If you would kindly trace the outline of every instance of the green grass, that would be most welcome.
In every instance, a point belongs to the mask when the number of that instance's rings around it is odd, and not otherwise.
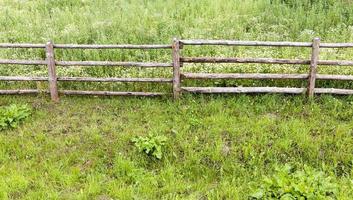
[[[352,1],[316,0],[303,0],[299,1],[287,0],[231,1],[227,0],[215,1],[207,0],[189,1],[185,0],[171,1],[158,0],[154,1],[138,0],[129,1],[123,0],[115,1],[111,0],[97,1],[21,1],[5,0],[0,2],[0,42],[21,42],[44,43],[52,39],[54,43],[113,44],[131,43],[136,44],[171,44],[173,36],[188,39],[198,38],[205,39],[267,40],[274,41],[302,41],[309,42],[315,37],[320,37],[323,42],[348,42],[353,40],[353,10]],[[185,56],[212,56],[294,58],[310,59],[310,48],[228,47],[194,47],[186,46],[181,53]],[[129,50],[61,50],[55,50],[57,60],[102,60],[125,61],[152,61],[171,62],[171,50],[153,50],[149,51]],[[61,76],[129,77],[171,77],[171,69],[156,69],[152,70],[97,67],[72,68],[58,67],[57,73]],[[186,64],[182,71],[197,72],[221,72],[308,73],[308,66],[294,65],[281,66],[277,65],[242,64],[221,65],[205,64]],[[148,91],[171,91],[169,86],[152,84],[148,85],[128,84],[61,83],[60,88],[67,89],[94,89]],[[22,49],[10,50],[0,49],[0,58],[35,59],[44,59],[45,55],[43,50],[37,49],[30,50]],[[47,76],[47,71],[45,67],[2,66],[0,68],[2,75],[28,75]],[[290,81],[279,83],[270,80],[259,82],[242,81],[225,82],[221,84],[226,86],[239,85],[250,86],[275,85],[296,87],[308,84],[304,81]],[[320,54],[320,59],[343,59],[350,60],[353,55],[353,49],[323,49]],[[319,73],[336,74],[353,74],[352,67],[319,66]],[[352,84],[347,82],[320,81],[318,87],[352,88]],[[1,83],[0,88],[37,88],[37,84],[17,84]],[[218,84],[218,81],[196,83],[203,86]],[[195,85],[194,81],[187,81],[184,86]]]
[[[309,102],[304,96],[276,95],[225,95],[203,96],[184,95],[178,103],[169,98],[132,98],[62,97],[59,104],[52,104],[48,96],[33,96],[0,96],[0,106],[29,104],[33,114],[14,129],[5,129],[0,132],[0,199],[245,199],[263,186],[264,177],[276,177],[276,168],[289,165],[299,170],[309,167],[332,178],[339,187],[337,199],[350,199],[353,195],[353,120],[353,97],[319,96]],[[101,0],[60,0],[0,0],[0,42],[21,43],[44,43],[51,39],[56,43],[105,44],[170,44],[174,36],[184,38],[289,41],[309,41],[318,36],[324,42],[353,42],[353,2],[349,0],[256,0],[218,0],[173,1],[155,0]],[[185,47],[181,53],[186,56],[301,58],[310,59],[310,48],[204,47]],[[171,62],[171,50],[138,51],[134,50],[55,50],[57,60],[85,60],[152,61]],[[171,69],[157,69],[151,70],[96,67],[81,68],[77,67],[70,68],[58,67],[58,76],[129,77],[171,77]],[[221,72],[308,73],[308,66],[292,65],[287,66],[250,64],[215,65],[199,64],[195,65],[184,65],[183,71],[194,72]],[[127,91],[171,91],[171,85],[111,83],[59,83],[59,89],[85,89]],[[240,81],[183,82],[183,86],[201,85],[228,86],[292,86],[303,87],[308,84],[304,81]],[[167,140],[162,152],[162,159],[151,158],[135,146],[131,139],[149,136],[166,136]],[[44,51],[39,49],[0,49],[0,59],[45,59]],[[25,75],[46,76],[46,67],[0,65],[0,75]],[[320,53],[320,59],[352,60],[353,49],[323,49]],[[27,83],[1,82],[0,89],[21,88],[47,88],[46,83]],[[353,74],[353,67],[319,66],[319,73],[336,74]],[[317,81],[317,87],[352,88],[352,83],[347,81]]]
[[[26,98],[0,97],[1,106],[14,102],[31,104],[34,110],[31,117],[17,129],[3,131],[0,135],[0,195],[7,196],[11,199],[21,198],[28,199],[97,199],[107,197],[118,199],[198,199],[202,198],[217,199],[245,199],[256,188],[261,186],[262,176],[272,174],[275,166],[287,164],[301,168],[306,164],[336,178],[340,188],[339,199],[349,199],[353,194],[352,175],[353,148],[352,97],[342,97],[322,96],[316,99],[317,103],[308,103],[300,96],[261,95],[257,96],[241,95],[237,96],[185,96],[180,102],[176,103],[168,99],[128,98],[103,98],[71,97],[63,98],[60,104],[53,104],[46,99],[34,97]],[[131,141],[132,138],[149,134],[162,135],[168,138],[161,160],[152,158],[139,151]]]

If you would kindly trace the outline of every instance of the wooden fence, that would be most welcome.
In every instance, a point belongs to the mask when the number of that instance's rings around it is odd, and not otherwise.
[[[252,41],[210,40],[182,40],[174,39],[172,45],[91,45],[69,44],[53,44],[51,41],[46,44],[0,44],[0,48],[41,48],[46,50],[46,60],[18,60],[0,59],[0,64],[15,65],[47,65],[48,69],[48,77],[0,76],[0,81],[48,81],[50,94],[53,101],[59,101],[59,94],[72,95],[112,95],[135,96],[157,96],[164,95],[167,93],[151,92],[133,92],[99,91],[63,90],[58,89],[57,81],[98,82],[147,82],[168,83],[172,83],[172,90],[174,99],[178,99],[183,92],[202,93],[282,93],[297,94],[306,93],[311,98],[315,94],[353,94],[353,89],[319,88],[315,88],[315,82],[317,79],[326,80],[353,80],[353,75],[339,75],[317,74],[317,66],[325,65],[353,66],[353,61],[337,60],[319,60],[319,52],[320,48],[346,48],[353,47],[353,43],[320,43],[320,38],[314,38],[312,42],[274,42]],[[181,57],[181,50],[188,45],[210,45],[233,46],[252,46],[275,47],[308,47],[312,49],[311,60],[287,59],[259,58],[230,58],[208,57]],[[148,49],[170,49],[172,56],[172,63],[145,62],[123,62],[101,61],[56,61],[54,49]],[[56,70],[57,66],[110,66],[150,68],[152,67],[173,68],[173,78],[123,78],[119,77],[105,78],[83,77],[57,77]],[[183,63],[252,63],[275,64],[291,64],[310,65],[310,69],[307,74],[234,73],[221,74],[207,73],[182,73],[181,70]],[[187,79],[307,79],[308,85],[306,88],[275,87],[182,87],[182,80]],[[24,94],[39,93],[40,91],[36,89],[30,89],[24,90],[0,90],[0,94]]]
[[[168,83],[172,83],[173,79],[169,78],[104,78],[82,77],[57,77],[56,70],[57,66],[109,66],[132,67],[153,68],[151,67],[166,68],[172,68],[174,64],[170,63],[142,62],[123,62],[101,61],[56,61],[54,50],[57,49],[146,49],[144,50],[153,49],[172,49],[172,45],[89,45],[67,44],[53,44],[51,41],[46,44],[0,44],[0,48],[43,48],[46,52],[46,60],[13,60],[1,59],[0,64],[23,65],[47,65],[48,69],[48,77],[31,77],[9,76],[0,76],[0,81],[49,81],[49,90],[44,92],[49,92],[53,101],[59,101],[59,94],[72,95],[110,95],[133,96],[155,96],[164,95],[164,93],[152,92],[128,92],[106,91],[92,91],[70,90],[58,90],[58,81],[87,82],[147,82]],[[0,94],[27,94],[38,93],[42,91],[34,89],[28,90],[0,90]]]

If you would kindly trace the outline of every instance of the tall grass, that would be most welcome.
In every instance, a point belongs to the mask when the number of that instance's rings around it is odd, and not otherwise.
[[[2,42],[37,42],[42,43],[51,38],[58,43],[168,43],[174,35],[184,38],[206,38],[280,40],[311,40],[313,36],[320,36],[326,41],[347,41],[352,39],[352,1],[316,0],[304,0],[300,1],[288,0],[229,1],[225,0],[216,1],[206,0],[189,1],[185,0],[171,1],[164,1],[160,0],[152,1],[135,0],[129,1],[121,0],[115,1],[111,0],[95,1],[56,1],[52,0],[44,1],[19,1],[5,0],[0,3],[1,14],[0,18],[2,30],[0,38]]]
[[[158,43],[169,44],[174,36],[185,38],[232,39],[242,40],[301,41],[311,41],[313,37],[319,37],[326,42],[344,42],[353,40],[353,2],[349,0],[344,1],[324,0],[264,0],[250,1],[236,0],[232,1],[224,0],[215,1],[209,0],[202,0],[190,1],[184,0],[172,1],[154,0],[156,1],[138,0],[127,1],[123,0],[115,1],[111,0],[93,1],[82,0],[73,1],[69,0],[57,1],[53,0],[41,1],[21,1],[5,0],[0,2],[0,42],[20,42],[43,43],[51,39],[56,43],[109,44],[125,43],[146,44]],[[170,50],[153,50],[149,51],[129,50],[56,50],[56,56],[58,60],[79,60],[156,61],[171,62]],[[183,51],[184,55],[234,56],[242,57],[310,58],[310,49],[296,48],[215,47],[186,47]],[[307,73],[309,69],[305,66],[297,66],[259,65],[253,64],[212,65],[205,64],[201,65],[186,65],[184,71],[227,72],[266,72]],[[150,70],[134,69],[128,70],[117,68],[112,70],[104,67],[96,68],[73,68],[65,69],[61,67],[58,71],[59,75],[81,76],[126,76],[130,77],[151,76],[171,76],[170,70]],[[23,58],[44,59],[44,50],[27,50],[23,49],[11,50],[0,49],[0,58]],[[4,75],[17,74],[46,75],[45,67],[0,66],[0,72]],[[353,50],[327,50],[321,50],[320,59],[351,59],[353,55]],[[111,89],[132,89],[137,87],[141,90],[170,90],[170,87],[142,86],[138,84],[117,84],[111,84]],[[333,67],[320,67],[319,73],[353,74],[352,67]],[[271,81],[260,82],[238,81],[229,83],[224,82],[223,85],[251,85],[268,84],[273,85],[278,83]],[[332,81],[319,82],[318,86],[333,87],[345,87],[349,88],[353,85],[346,82],[333,83]],[[109,85],[65,83],[61,87],[72,87],[105,88]],[[305,82],[286,81],[281,85],[296,86],[305,85]],[[19,87],[16,85],[3,83],[0,87]],[[34,84],[21,86],[24,87],[38,87]],[[212,82],[203,85],[211,85],[218,83]],[[193,81],[185,84],[195,84]]]

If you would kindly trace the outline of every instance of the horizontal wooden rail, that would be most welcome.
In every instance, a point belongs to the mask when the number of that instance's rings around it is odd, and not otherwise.
[[[344,89],[328,88],[315,88],[314,91],[314,93],[321,94],[334,94],[349,95],[353,94],[353,90],[349,89]]]
[[[48,81],[48,77],[31,77],[15,76],[0,76],[0,81]]]
[[[233,46],[278,46],[297,47],[311,47],[313,43],[307,42],[278,42],[258,41],[245,41],[225,40],[180,40],[180,42],[184,45],[214,45]]]
[[[182,87],[182,90],[194,93],[278,93],[299,94],[305,92],[307,88],[292,88],[270,87],[239,87],[235,88],[227,87]],[[69,95],[86,95],[109,96],[156,96],[169,95],[165,93],[141,92],[125,92],[103,91],[85,91],[67,90],[63,90],[58,93]],[[353,90],[347,89],[325,88],[315,88],[315,93],[320,94],[343,94],[341,95],[353,94]],[[43,91],[35,89],[29,89],[23,90],[17,89],[19,90],[0,90],[0,94],[36,94],[41,92],[48,93],[48,91]]]
[[[143,62],[123,62],[103,61],[56,61],[55,64],[59,66],[115,66],[136,67],[173,67],[172,63],[163,63]],[[4,59],[0,59],[0,64],[19,65],[46,65],[47,63],[46,61],[42,60],[16,60]]]
[[[16,60],[4,59],[0,59],[0,64],[4,64],[17,65],[46,65],[47,63],[46,61],[42,60]]]
[[[180,43],[184,45],[213,45],[236,46],[258,46],[291,47],[311,47],[313,43],[309,42],[293,42],[285,41],[281,42],[263,41],[247,41],[225,40],[180,40]],[[173,45],[156,44],[158,45],[150,44],[144,44],[140,45],[130,44],[103,44],[105,45],[97,44],[54,44],[54,48],[73,49],[171,49]],[[16,43],[0,43],[0,48],[45,48],[45,44]],[[321,43],[319,48],[344,48],[353,47],[353,43]]]
[[[157,44],[158,45],[150,44],[152,45],[145,44],[141,45],[127,44],[107,44],[103,45],[87,44],[56,44],[55,43],[54,48],[71,49],[171,49],[173,45],[169,45]],[[45,44],[41,44],[11,43],[0,43],[0,48],[45,48]]]
[[[163,44],[157,45],[141,45],[125,44],[121,44],[113,45],[115,44],[105,45],[98,45],[90,44],[92,45],[82,44],[56,44],[55,43],[54,48],[71,49],[171,49],[172,47],[172,45],[161,45]]]
[[[287,42],[285,41],[281,42],[261,41],[246,41],[226,40],[180,40],[180,42],[184,45],[213,45],[234,46],[262,46],[283,47],[312,47],[312,43],[310,42]],[[344,48],[353,47],[353,43],[321,43],[319,48]]]
[[[187,79],[307,79],[309,75],[307,74],[286,74],[256,73],[228,73],[224,74],[216,73],[183,73],[182,72],[181,77]],[[321,74],[317,74],[315,79],[324,80],[353,80],[353,76],[351,75],[337,75]]]
[[[59,91],[59,93],[67,95],[88,95],[107,96],[159,96],[166,95],[166,93],[150,92],[125,92],[107,91],[88,91],[70,90],[63,90]]]
[[[162,63],[142,62],[122,62],[102,61],[56,61],[55,64],[59,66],[113,66],[132,67],[171,67],[173,66],[172,63]]]
[[[43,49],[45,48],[45,44],[31,44],[27,43],[29,44],[23,43],[0,43],[0,48],[43,48]]]
[[[353,43],[322,43],[318,46],[321,48],[348,48],[353,47]]]
[[[353,61],[339,60],[318,60],[318,65],[332,65],[347,66],[353,66]]]
[[[304,88],[295,88],[273,87],[182,87],[182,90],[185,91],[193,93],[278,93],[295,94],[299,94],[303,93],[308,89]],[[346,95],[353,94],[353,90],[349,89],[324,88],[315,88],[314,91],[317,94],[337,94]]]
[[[88,82],[159,82],[163,83],[163,82],[167,83],[171,83],[173,79],[169,78],[103,78],[83,77],[58,77],[57,80],[60,81],[67,81]],[[14,76],[0,76],[0,81],[48,81],[48,77],[34,77]]]
[[[30,89],[24,90],[18,89],[16,90],[0,90],[0,94],[36,94],[41,92],[40,90],[34,89]]]
[[[256,63],[275,64],[310,64],[310,60],[288,59],[282,59],[262,58],[226,58],[206,57],[182,57],[180,62],[189,63]]]
[[[60,90],[59,93],[67,95],[87,95],[106,96],[160,96],[167,95],[166,93],[150,92],[127,92],[107,91],[89,91],[71,90]],[[25,90],[0,90],[0,94],[14,94],[12,95],[19,94],[37,94],[42,92],[47,93],[49,93],[49,91],[43,91],[35,89],[27,89]]]
[[[310,64],[310,60],[290,59],[284,59],[262,58],[229,58],[207,57],[182,57],[180,62],[189,63],[251,63],[272,64],[295,64],[308,65]],[[330,65],[349,66],[353,66],[353,61],[339,60],[319,60],[317,65]]]
[[[195,93],[279,93],[298,94],[306,92],[306,88],[294,88],[274,87],[182,87],[181,89],[188,92]]]
[[[183,78],[192,79],[306,79],[308,78],[308,74],[271,74],[251,73],[229,73],[225,74],[209,73],[184,73],[181,75]]]
[[[171,83],[173,79],[169,78],[101,78],[83,77],[58,77],[57,80],[60,81],[67,81],[86,82],[150,82]]]
[[[316,77],[316,79],[325,80],[353,80],[353,76],[351,75],[335,75],[321,74],[317,74]]]

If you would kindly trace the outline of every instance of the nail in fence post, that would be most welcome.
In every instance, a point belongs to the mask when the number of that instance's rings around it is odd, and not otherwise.
[[[316,77],[317,66],[319,57],[319,53],[320,39],[318,38],[314,38],[313,40],[312,47],[312,51],[310,67],[309,78],[308,86],[307,91],[308,96],[311,98],[314,96],[315,85]]]
[[[180,42],[178,39],[174,38],[173,41],[172,49],[173,63],[173,95],[174,99],[178,99],[180,96],[181,89],[180,76]]]
[[[52,101],[56,102],[60,101],[59,100],[57,85],[57,81],[56,70],[54,54],[54,49],[53,44],[50,40],[46,45],[46,60],[48,68],[48,72],[49,88],[50,93]]]

